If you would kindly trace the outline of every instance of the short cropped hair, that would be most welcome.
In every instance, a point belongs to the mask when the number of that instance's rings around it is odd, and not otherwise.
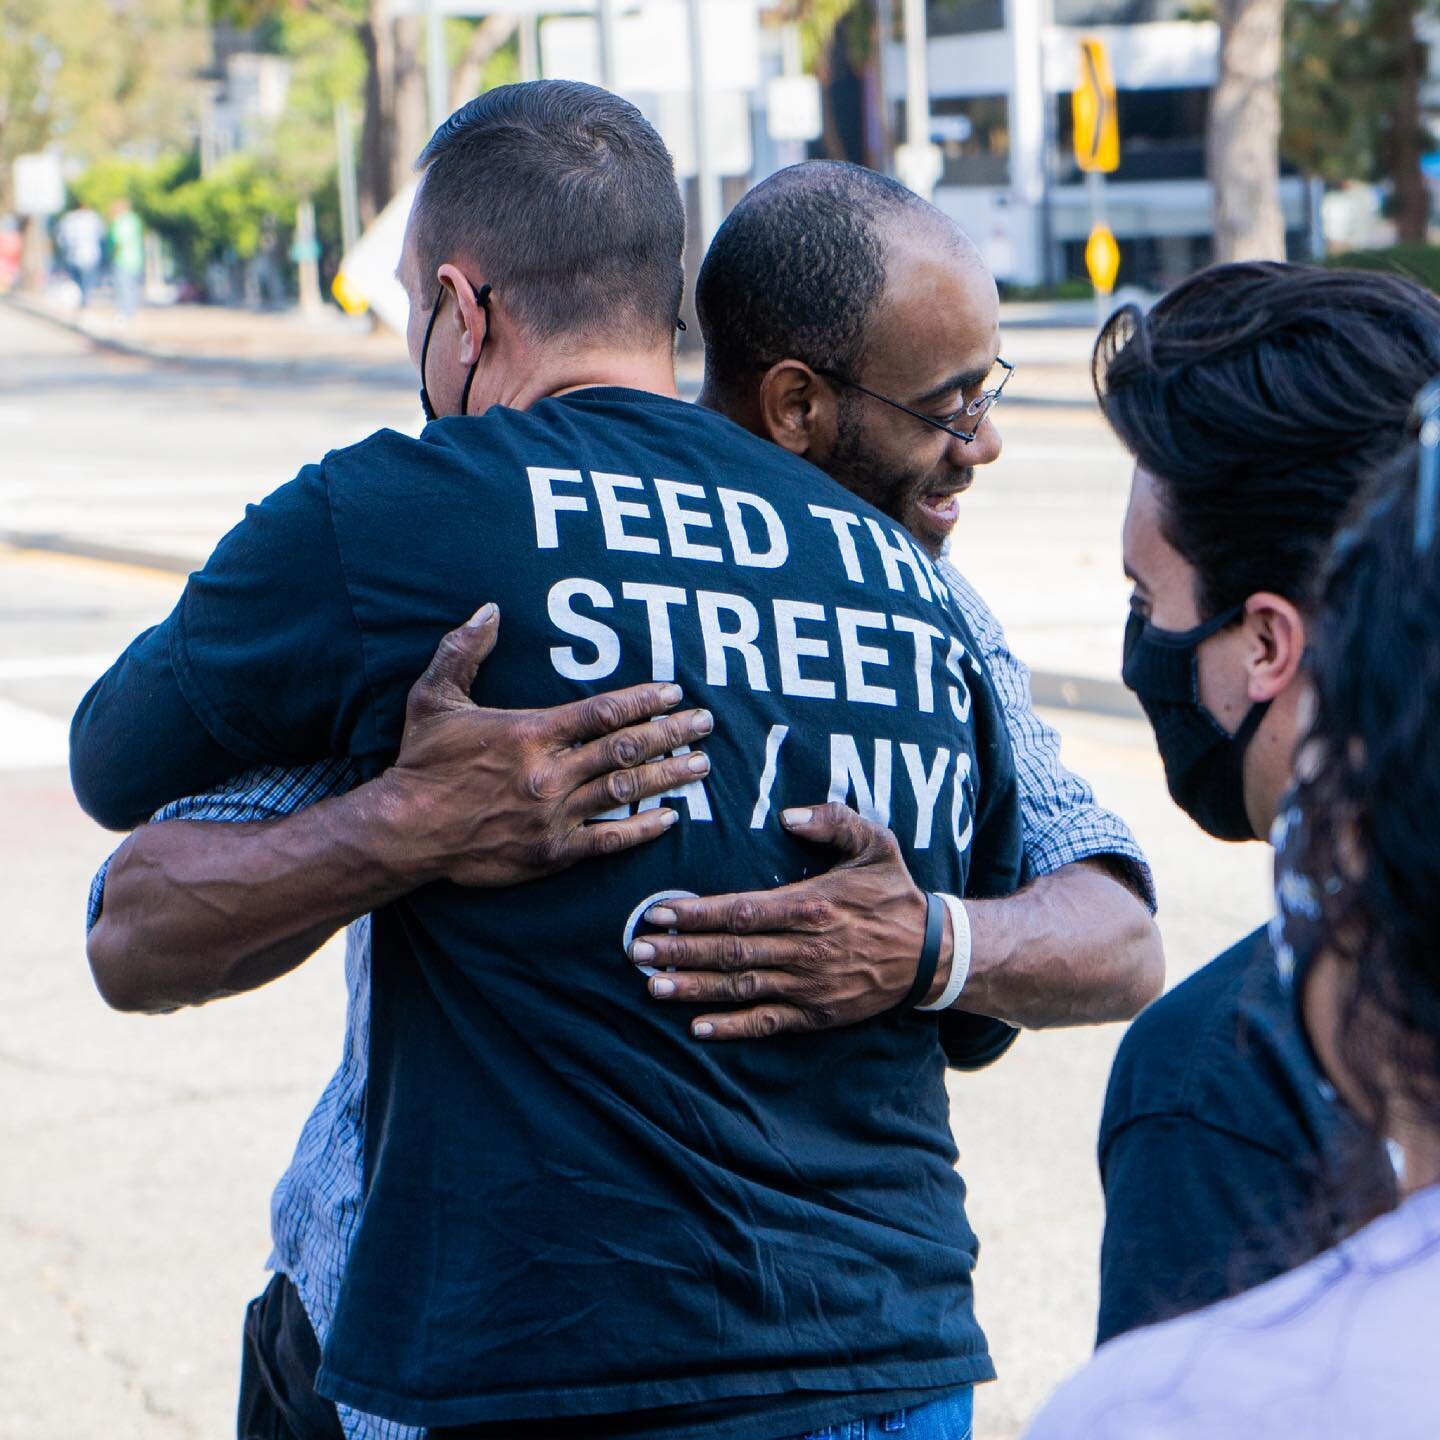
[[[608,337],[644,343],[673,333],[682,296],[685,219],[670,155],[656,131],[631,103],[599,87],[569,81],[545,80],[497,87],[466,103],[438,128],[416,162],[424,176],[416,206],[417,244],[423,273],[431,278],[441,264],[467,258],[481,268],[475,282],[489,283],[534,339]]]
[[[1203,619],[1236,605],[1258,591],[1277,592],[1305,610],[1314,610],[1323,562],[1342,519],[1374,468],[1403,445],[1412,397],[1440,368],[1440,299],[1398,275],[1247,261],[1206,269],[1166,293],[1147,315],[1127,306],[1106,323],[1094,351],[1093,375],[1102,410],[1117,436],[1157,482],[1163,535],[1196,570],[1196,599]]]
[[[696,305],[704,342],[707,381],[723,395],[739,392],[753,373],[787,357],[852,379],[861,363],[867,329],[886,282],[884,227],[887,221],[924,201],[896,181],[852,163],[817,161],[789,166],[757,185],[742,198],[715,236],[697,278]]]

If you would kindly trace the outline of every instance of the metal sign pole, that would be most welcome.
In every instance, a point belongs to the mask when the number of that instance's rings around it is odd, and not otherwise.
[[[1107,226],[1106,211],[1105,177],[1103,172],[1096,170],[1086,172],[1086,187],[1091,217],[1090,235],[1096,234],[1101,226]],[[1097,329],[1102,326],[1107,316],[1109,292],[1095,284],[1095,316]]]
[[[606,89],[614,91],[617,66],[617,32],[614,0],[597,0],[596,13],[600,83]]]
[[[438,127],[450,114],[448,90],[448,67],[444,41],[444,24],[438,0],[425,0],[425,22],[428,105],[432,130]]]

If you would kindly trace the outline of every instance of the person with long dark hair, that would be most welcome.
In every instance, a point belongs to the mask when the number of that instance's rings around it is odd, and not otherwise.
[[[1126,569],[1134,584],[1122,671],[1153,725],[1171,795],[1208,833],[1230,842],[1265,837],[1291,782],[1305,694],[1303,668],[1324,557],[1349,506],[1376,462],[1403,444],[1411,396],[1440,366],[1440,300],[1400,277],[1254,262],[1213,268],[1186,280],[1146,313],[1119,311],[1099,337],[1093,372],[1104,415],[1137,461],[1124,535]],[[1102,1252],[1098,1341],[1211,1303],[1260,1283],[1317,1253],[1388,1204],[1393,1183],[1386,1160],[1321,1092],[1275,974],[1270,942],[1261,928],[1204,967],[1142,1014],[1121,1045],[1109,1085],[1098,1148],[1107,1213]]]
[[[1084,1436],[1088,1440],[1284,1437],[1372,1434],[1391,1440],[1430,1440],[1440,1432],[1440,1380],[1435,1367],[1435,1336],[1440,1333],[1440,943],[1440,754],[1433,720],[1440,707],[1440,548],[1436,542],[1440,460],[1440,385],[1423,396],[1421,446],[1393,462],[1335,549],[1303,688],[1314,720],[1300,757],[1295,795],[1276,828],[1278,909],[1274,948],[1297,1028],[1307,1036],[1320,1068],[1360,1127],[1394,1154],[1403,1200],[1325,1254],[1251,1292],[1110,1344],[1054,1398],[1031,1431],[1031,1440]]]

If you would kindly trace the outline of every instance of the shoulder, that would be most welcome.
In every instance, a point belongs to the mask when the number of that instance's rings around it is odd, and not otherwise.
[[[1253,1009],[1268,1015],[1282,1000],[1266,933],[1262,927],[1245,938],[1150,1005],[1129,1028],[1117,1052],[1107,1093],[1101,1143],[1127,1122],[1146,1115],[1175,1114],[1207,1118],[1212,1099],[1236,1083],[1236,1071],[1250,1070],[1241,1052],[1242,1015]]]

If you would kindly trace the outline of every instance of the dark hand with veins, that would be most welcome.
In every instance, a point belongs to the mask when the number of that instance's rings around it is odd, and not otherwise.
[[[794,836],[836,849],[842,860],[826,873],[772,890],[666,902],[646,913],[649,923],[664,930],[642,934],[631,946],[631,959],[666,972],[649,978],[649,991],[658,1001],[733,1007],[694,1018],[690,1033],[702,1040],[754,1039],[856,1023],[901,1004],[914,981],[924,935],[926,904],[890,831],[833,802],[784,812],[782,822]],[[972,932],[971,968],[955,1008],[1031,1028],[1129,1019],[1160,992],[1165,967],[1158,932],[1144,904],[1103,862],[1079,861],[1038,879],[1011,897],[964,901]],[[949,979],[954,942],[948,911],[940,960],[926,1002],[938,999]]]

